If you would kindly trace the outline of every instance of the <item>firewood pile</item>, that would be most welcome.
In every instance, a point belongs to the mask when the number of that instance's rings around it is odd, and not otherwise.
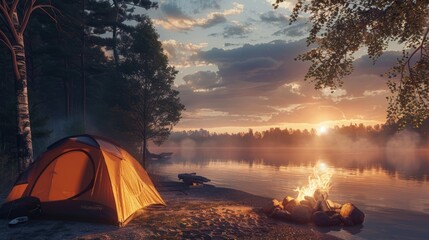
[[[271,218],[277,219],[288,222],[292,222],[300,224],[306,224],[311,222],[320,227],[337,226],[349,226],[360,225],[364,222],[365,214],[359,209],[351,203],[340,204],[329,200],[327,192],[316,190],[312,196],[305,196],[303,200],[300,201],[287,195],[281,202],[275,198],[263,208],[264,212]]]

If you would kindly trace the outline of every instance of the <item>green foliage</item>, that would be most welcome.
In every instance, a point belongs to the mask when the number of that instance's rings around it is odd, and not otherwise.
[[[175,77],[177,72],[173,67],[168,65],[168,60],[163,51],[161,43],[158,39],[158,35],[155,30],[150,19],[146,19],[136,26],[132,33],[128,35],[127,40],[121,43],[121,50],[124,54],[124,61],[121,66],[121,70],[128,83],[128,97],[131,103],[126,110],[133,120],[133,127],[138,130],[134,133],[143,141],[151,139],[157,144],[160,144],[167,139],[173,126],[179,122],[184,106],[180,102],[177,90],[172,89]]]
[[[311,65],[304,79],[314,81],[316,89],[328,87],[332,89],[342,85],[343,79],[353,71],[354,53],[365,47],[370,58],[375,61],[382,55],[390,43],[396,42],[404,46],[404,57],[398,60],[398,64],[392,68],[391,72],[387,74],[391,80],[388,85],[393,95],[389,99],[388,117],[390,122],[396,122],[403,127],[411,125],[418,126],[428,117],[428,105],[429,93],[427,83],[427,40],[429,9],[429,3],[425,1],[398,1],[394,0],[372,1],[363,0],[355,1],[335,0],[298,0],[290,17],[291,23],[297,20],[300,13],[307,17],[311,25],[311,29],[307,40],[310,50],[303,54],[299,55],[297,59],[311,62]],[[276,0],[273,5],[276,9],[284,0]]]

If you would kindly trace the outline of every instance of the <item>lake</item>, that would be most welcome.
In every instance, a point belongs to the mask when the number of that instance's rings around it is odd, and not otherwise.
[[[190,148],[164,149],[160,148],[153,152],[174,151],[172,159],[160,161],[151,161],[148,167],[150,172],[178,181],[177,174],[193,172],[213,180],[209,183],[219,187],[233,188],[257,195],[281,200],[288,195],[294,197],[298,196],[295,188],[306,185],[316,163],[324,161],[333,172],[332,185],[329,195],[329,199],[342,203],[351,202],[365,212],[366,216],[363,226],[344,228],[314,228],[316,230],[345,239],[429,239],[429,151],[424,149],[417,150],[413,149],[402,150],[394,149],[350,149],[334,150],[320,149],[254,148],[250,149],[242,148]]]

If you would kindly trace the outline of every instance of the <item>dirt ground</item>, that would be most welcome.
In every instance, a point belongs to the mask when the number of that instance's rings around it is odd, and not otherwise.
[[[269,199],[232,189],[215,187],[210,185],[205,185],[193,187],[188,187],[181,183],[169,181],[155,181],[158,189],[168,206],[148,207],[140,212],[141,214],[124,227],[120,227],[101,224],[83,222],[58,220],[32,219],[28,222],[13,228],[8,227],[8,221],[0,218],[0,239],[74,239],[78,240],[121,239],[306,239],[338,239],[332,236],[321,233],[315,230],[314,226],[308,225],[297,225],[267,218],[261,208]]]

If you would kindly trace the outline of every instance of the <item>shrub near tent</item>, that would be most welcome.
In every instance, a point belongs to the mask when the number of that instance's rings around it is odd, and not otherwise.
[[[137,161],[127,152],[119,146],[104,138],[88,135],[80,135],[62,139],[51,145],[26,171],[21,174],[8,196],[4,205],[21,198],[30,196],[40,199],[43,215],[54,217],[65,217],[88,221],[97,221],[115,224],[122,226],[132,219],[136,211],[151,204],[165,204],[152,182],[147,173]]]

